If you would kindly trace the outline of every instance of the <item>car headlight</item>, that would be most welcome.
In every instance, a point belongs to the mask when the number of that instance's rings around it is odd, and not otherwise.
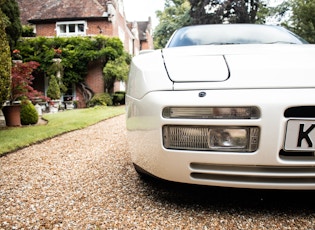
[[[163,118],[170,118],[191,119],[256,119],[260,118],[260,111],[257,107],[251,106],[246,107],[167,107],[163,109],[162,114]]]
[[[259,137],[260,130],[259,127],[233,127],[211,126],[197,126],[165,125],[163,128],[163,144],[166,149],[196,150],[211,151],[239,152],[252,152],[256,151],[258,147]]]

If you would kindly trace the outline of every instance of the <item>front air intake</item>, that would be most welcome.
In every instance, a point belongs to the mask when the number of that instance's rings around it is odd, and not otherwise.
[[[287,118],[315,118],[315,106],[300,106],[298,107],[292,107],[285,110],[284,116]]]

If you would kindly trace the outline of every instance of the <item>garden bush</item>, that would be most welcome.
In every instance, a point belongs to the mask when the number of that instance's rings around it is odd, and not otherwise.
[[[113,103],[111,97],[108,93],[102,93],[100,94],[95,94],[91,100],[87,103],[87,107],[93,107],[98,105],[103,106],[108,106],[106,105],[110,106],[114,104]]]
[[[1,109],[4,102],[9,98],[10,90],[10,82],[11,64],[10,49],[9,44],[7,40],[7,36],[5,32],[5,25],[6,27],[5,20],[6,18],[0,9],[0,64],[1,62],[0,69],[0,109]],[[3,2],[4,1],[0,1],[2,4]]]
[[[21,124],[23,125],[27,125],[36,124],[38,121],[39,117],[35,107],[30,101],[26,100],[23,100],[21,104]]]
[[[114,93],[113,96],[113,104],[116,105],[124,105],[125,103],[125,92],[123,91],[118,91]]]

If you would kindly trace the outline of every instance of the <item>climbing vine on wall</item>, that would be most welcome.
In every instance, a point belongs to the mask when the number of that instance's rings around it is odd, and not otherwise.
[[[16,48],[20,51],[23,61],[35,61],[39,62],[41,71],[45,74],[53,63],[53,59],[58,53],[58,58],[62,58],[63,72],[63,83],[68,86],[72,83],[77,83],[82,82],[88,71],[88,62],[100,59],[104,66],[110,60],[114,60],[125,54],[122,42],[117,38],[103,36],[99,36],[91,37],[56,37],[52,38],[38,37],[29,39],[29,38],[20,40]]]

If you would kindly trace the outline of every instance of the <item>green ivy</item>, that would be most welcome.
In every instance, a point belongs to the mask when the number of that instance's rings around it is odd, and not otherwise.
[[[27,25],[22,25],[22,37],[35,37],[35,33],[33,32],[34,30],[33,26]]]
[[[21,39],[16,48],[19,49],[24,61],[36,61],[41,64],[40,69],[45,74],[53,62],[52,60],[56,54],[56,49],[62,50],[60,56],[62,60],[63,72],[63,83],[68,86],[72,83],[78,83],[83,81],[87,74],[88,70],[88,62],[100,59],[104,66],[109,60],[113,60],[125,54],[123,45],[119,38],[108,37],[100,35],[93,37],[60,37],[48,38],[44,37],[28,38]]]
[[[104,79],[106,86],[107,92],[110,92],[111,89],[113,89],[114,83],[117,80],[122,81],[126,81],[128,77],[129,69],[128,62],[130,62],[130,57],[127,55],[123,55],[114,60],[110,60],[108,61],[103,69]]]

